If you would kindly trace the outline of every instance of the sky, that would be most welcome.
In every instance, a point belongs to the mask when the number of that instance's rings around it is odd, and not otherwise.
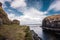
[[[42,20],[46,17],[51,15],[55,15],[60,14],[60,0],[0,0],[1,3],[2,1],[4,11],[8,14],[9,19],[12,20],[16,19],[20,21],[20,24],[42,24]]]

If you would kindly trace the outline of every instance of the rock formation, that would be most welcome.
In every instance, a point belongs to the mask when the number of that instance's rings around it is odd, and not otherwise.
[[[2,19],[0,17],[0,25],[3,25]]]
[[[32,30],[31,30],[33,38],[33,40],[43,40]]]
[[[8,16],[5,12],[2,7],[2,3],[0,1],[0,19],[2,19],[4,25],[5,24],[10,24],[11,22],[8,17]]]
[[[18,24],[19,26],[20,22],[21,21],[16,20],[13,20],[12,23],[14,24]]]
[[[20,23],[18,20],[13,20],[13,21],[10,21],[7,15],[3,9],[2,7],[2,3],[0,3],[0,40],[32,40],[32,36],[30,31],[29,26],[22,26],[22,25],[19,25]],[[9,26],[8,24],[10,24]],[[2,24],[3,24],[3,25]],[[2,26],[1,26],[2,25]]]
[[[2,3],[0,1],[0,6],[2,6]]]
[[[49,16],[45,18],[42,22],[42,27],[54,27],[59,28],[60,26],[60,15],[51,15],[53,16]]]

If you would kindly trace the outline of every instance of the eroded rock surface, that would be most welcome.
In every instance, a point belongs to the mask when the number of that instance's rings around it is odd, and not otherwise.
[[[21,21],[16,20],[13,20],[12,23],[14,24],[18,24],[19,26],[20,22]]]
[[[5,12],[2,7],[2,3],[0,1],[0,19],[2,19],[4,25],[5,24],[11,24],[11,22],[8,17],[8,16]]]
[[[60,15],[51,15],[53,16],[49,16],[45,18],[42,22],[42,27],[56,27],[57,28],[58,27],[59,29],[60,25]]]

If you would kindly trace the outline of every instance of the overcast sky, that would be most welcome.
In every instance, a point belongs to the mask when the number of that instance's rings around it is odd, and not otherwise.
[[[11,20],[15,19],[19,20],[21,24],[42,24],[42,20],[46,17],[50,15],[60,14],[60,0],[0,0],[0,2],[4,3],[3,4],[3,8],[8,15],[9,19]]]

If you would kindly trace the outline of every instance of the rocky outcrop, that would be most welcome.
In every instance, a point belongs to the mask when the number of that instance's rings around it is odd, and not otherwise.
[[[22,26],[22,25],[19,25],[20,24],[20,21],[17,20],[10,21],[6,13],[5,13],[5,11],[3,10],[3,8],[2,8],[2,4],[0,3],[0,40],[32,40],[32,35],[30,31],[30,29],[29,26]],[[8,24],[11,24],[11,25],[8,25]],[[3,25],[2,24],[3,24]],[[18,24],[18,25],[17,25]],[[1,25],[2,25],[2,26]]]
[[[42,27],[54,27],[59,28],[60,26],[60,15],[51,15],[53,16],[49,16],[45,18],[42,22]]]
[[[31,31],[33,38],[33,40],[42,40],[32,29]]]
[[[14,24],[18,24],[19,26],[20,22],[21,21],[16,20],[13,20],[12,23]]]
[[[5,24],[11,24],[11,22],[8,17],[8,16],[5,12],[2,7],[2,3],[0,1],[0,19],[2,19],[4,25]]]

